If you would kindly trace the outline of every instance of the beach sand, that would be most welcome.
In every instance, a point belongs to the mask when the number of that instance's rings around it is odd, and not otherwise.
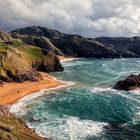
[[[78,59],[78,58],[71,57],[59,56],[59,58],[61,62],[64,61],[68,61]]]
[[[10,105],[15,103],[19,100],[25,96],[26,96],[35,92],[37,92],[41,90],[42,89],[54,88],[59,86],[61,85],[65,85],[65,83],[63,83],[54,78],[50,76],[46,73],[40,72],[40,74],[42,78],[41,80],[35,82],[27,81],[26,81],[22,83],[4,83],[3,86],[0,87],[0,105]],[[60,61],[66,61],[75,59],[76,58],[68,57],[61,56],[59,57]]]
[[[38,81],[34,82],[27,81],[22,83],[4,83],[3,86],[0,87],[0,104],[3,105],[9,104],[13,104],[25,96],[26,96],[34,92],[37,92],[41,90],[42,89],[44,89],[56,87],[62,85],[63,85],[65,84],[58,81],[54,78],[45,73],[41,72],[40,72],[42,79]]]

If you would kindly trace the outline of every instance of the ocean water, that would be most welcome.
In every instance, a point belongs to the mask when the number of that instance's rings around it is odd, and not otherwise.
[[[54,76],[60,80],[69,82],[71,84],[69,86],[56,89],[44,90],[40,91],[37,95],[34,94],[30,96],[26,97],[20,101],[11,108],[12,111],[16,112],[17,116],[24,118],[27,122],[30,127],[35,129],[36,132],[42,136],[56,140],[140,140],[140,90],[125,92],[127,91],[119,91],[112,89],[116,82],[127,77],[130,74],[138,74],[140,71],[140,59],[80,59],[70,61],[62,62],[62,64],[65,68],[64,72],[53,73],[52,76]],[[52,93],[48,95],[46,93]]]

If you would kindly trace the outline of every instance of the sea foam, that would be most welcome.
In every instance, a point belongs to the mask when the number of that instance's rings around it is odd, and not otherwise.
[[[68,82],[60,80],[59,81],[60,82],[65,84],[63,85],[61,85],[57,87],[45,89],[43,89],[38,92],[33,93],[24,97],[18,101],[18,102],[14,104],[9,107],[10,108],[10,112],[16,113],[20,111],[22,109],[23,111],[25,107],[28,103],[29,102],[34,99],[41,96],[46,95],[47,90],[48,91],[51,91],[60,89],[75,85],[75,83],[70,81]],[[58,82],[58,80],[57,79],[53,77],[53,79],[57,80]]]
[[[47,138],[51,138],[55,140],[79,140],[84,139],[87,137],[99,137],[101,133],[102,135],[103,133],[104,127],[108,125],[107,123],[102,122],[98,122],[90,120],[81,120],[77,117],[75,117],[65,116],[64,118],[60,118],[55,116],[50,116],[46,114],[45,113],[46,119],[46,120],[50,120],[51,118],[51,122],[54,118],[54,124],[56,124],[57,125],[53,125],[49,124],[49,121],[47,121],[43,123],[39,124],[33,123],[32,124],[28,123],[28,124],[30,127],[31,128],[35,128],[35,130],[39,135],[49,137]]]

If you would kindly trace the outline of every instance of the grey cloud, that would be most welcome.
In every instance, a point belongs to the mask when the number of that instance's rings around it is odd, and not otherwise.
[[[38,25],[56,29],[66,33],[74,33],[79,34],[90,37],[101,36],[129,36],[140,35],[140,1],[138,0],[99,0],[0,0],[0,28],[8,31],[12,30],[16,28],[34,25]]]

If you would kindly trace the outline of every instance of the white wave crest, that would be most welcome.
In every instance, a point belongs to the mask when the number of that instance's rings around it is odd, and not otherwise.
[[[89,91],[94,92],[99,92],[97,93],[104,92],[116,92],[118,91],[112,88],[102,88],[98,87],[94,87]]]
[[[52,117],[51,120],[54,119],[53,125],[51,124],[50,126],[50,122],[47,121],[47,122],[39,124],[28,124],[30,128],[35,128],[36,131],[39,135],[44,136],[50,138],[52,138],[54,140],[80,140],[84,138],[84,139],[89,136],[90,137],[96,136],[97,137],[101,135],[99,134],[102,134],[104,129],[104,125],[105,126],[109,124],[102,122],[97,122],[90,120],[81,120],[77,117],[69,117],[69,116],[62,118],[57,118],[56,120],[56,115],[53,119]],[[50,118],[47,119],[50,120]],[[46,116],[48,116],[47,114]]]

